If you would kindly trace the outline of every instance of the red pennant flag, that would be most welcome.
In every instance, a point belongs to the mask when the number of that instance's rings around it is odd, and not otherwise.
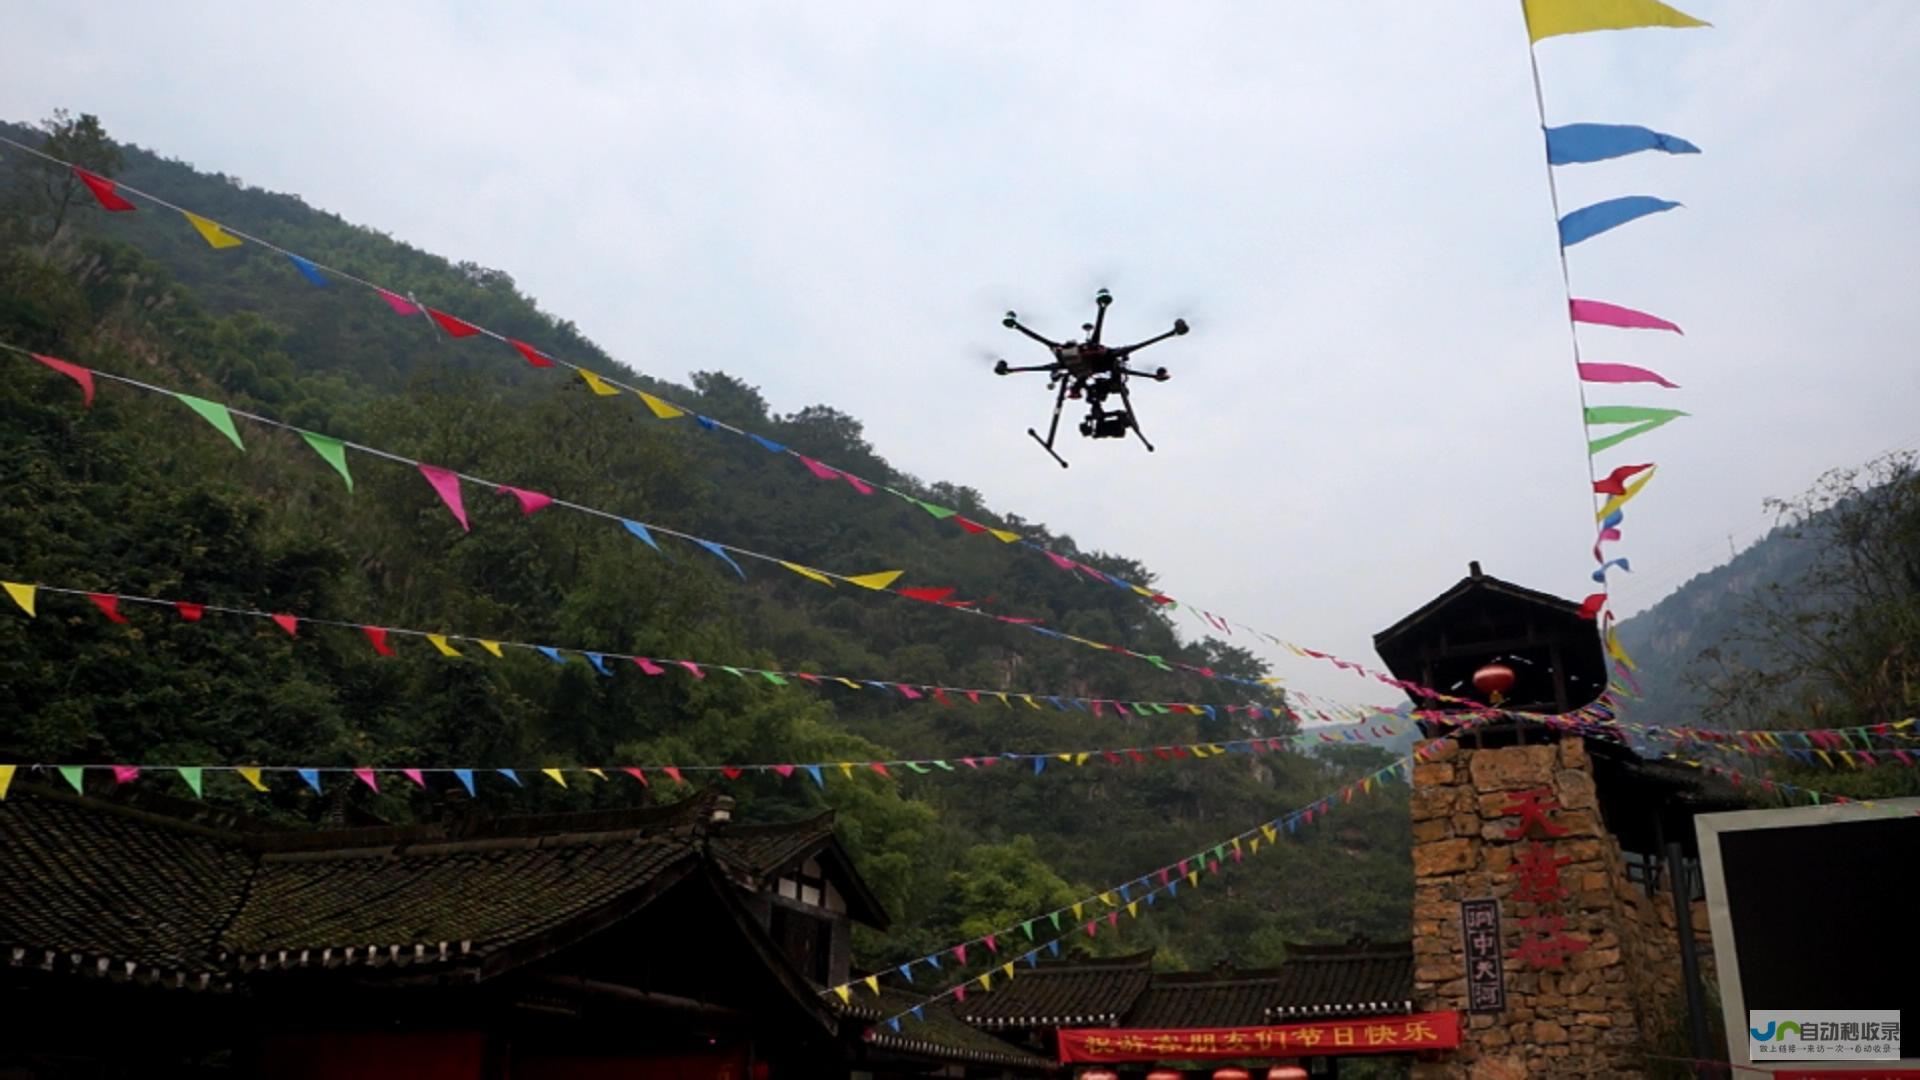
[[[291,637],[297,637],[297,630],[298,620],[296,616],[289,614],[273,614],[270,619],[279,626]]]
[[[461,319],[429,307],[425,309],[429,315],[451,338],[463,338],[481,333],[478,327]]]
[[[378,655],[389,656],[395,655],[387,640],[388,631],[384,628],[371,626],[362,626],[360,628]]]
[[[736,780],[743,774],[740,768],[732,766],[722,766],[720,770],[723,775],[729,780]]]
[[[1117,765],[1123,764],[1124,760],[1118,754],[1111,750],[1103,751],[1104,758],[1111,764]]]
[[[1579,615],[1582,619],[1591,620],[1595,619],[1606,604],[1608,597],[1606,593],[1594,593],[1585,598],[1579,609]]]
[[[1624,465],[1616,468],[1605,478],[1593,482],[1593,490],[1597,493],[1613,495],[1625,495],[1625,481],[1636,474],[1653,467],[1652,463],[1634,465]]]
[[[978,760],[970,757],[961,758],[962,763],[971,768],[978,769],[980,766]]]
[[[623,767],[622,771],[633,777],[645,787],[650,785],[643,771],[640,767]]]
[[[177,601],[174,606],[184,621],[197,622],[203,618],[206,607],[202,604],[183,601]]]
[[[682,777],[677,767],[673,766],[665,766],[661,769],[676,783],[684,786],[686,782]]]
[[[936,687],[930,689],[933,695],[938,702],[945,706],[952,707],[954,704],[946,694],[943,689]]]
[[[884,763],[880,762],[872,762],[869,767],[874,772],[884,777],[892,777]]]
[[[74,380],[83,390],[83,406],[90,407],[94,399],[95,387],[92,373],[89,369],[52,357],[29,353],[34,359]]]
[[[952,595],[957,590],[952,587],[917,587],[913,588],[905,588],[897,590],[900,595],[925,602],[936,603],[943,601]]]
[[[681,660],[676,662],[684,668],[697,679],[704,680],[706,676],[697,663],[685,660]]]
[[[1139,751],[1129,748],[1126,752],[1129,758],[1135,763],[1145,763],[1145,757]]]
[[[1096,928],[1098,924],[1094,921],[1088,921],[1084,928],[1086,933],[1090,938],[1096,936],[1097,932]]]
[[[971,534],[979,534],[987,531],[987,526],[981,525],[959,516],[953,518],[954,523],[967,532]]]
[[[507,339],[509,344],[524,357],[529,364],[535,367],[553,367],[553,361],[527,343],[514,339]]]
[[[903,696],[910,700],[916,700],[922,698],[924,695],[913,687],[903,683],[892,684],[901,692]]]
[[[859,493],[863,495],[872,495],[875,489],[868,483],[850,473],[843,473],[842,478]]]
[[[75,166],[71,171],[91,192],[102,207],[108,211],[125,212],[136,210],[136,206],[117,193],[117,185],[114,181]]]
[[[90,593],[89,598],[110,621],[119,624],[124,624],[128,621],[118,610],[119,597],[108,594]]]
[[[970,690],[965,693],[972,704],[978,704],[980,700],[979,691],[975,690]]]
[[[966,997],[966,989],[963,983],[954,987],[954,997],[957,1002],[964,1002]]]
[[[1155,755],[1163,760],[1171,760],[1171,754],[1169,750],[1163,746],[1153,748]]]

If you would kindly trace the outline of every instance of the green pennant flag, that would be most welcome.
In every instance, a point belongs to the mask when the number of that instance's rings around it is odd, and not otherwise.
[[[1029,941],[1035,940],[1032,927],[1032,919],[1022,923],[1022,930]]]
[[[1677,418],[1690,415],[1679,410],[1633,406],[1593,406],[1585,409],[1586,424],[1628,424],[1635,425],[1617,433],[1589,441],[1590,454],[1595,454],[1641,434],[1651,431]]]
[[[203,769],[199,767],[181,767],[176,770],[197,798],[202,796]]]
[[[922,509],[937,519],[945,519],[957,515],[957,510],[936,505],[920,500],[915,500]]]
[[[912,761],[908,761],[904,763],[916,773],[923,774],[928,774],[931,770],[916,762]]]
[[[767,682],[777,686],[784,686],[788,685],[788,680],[779,674],[771,671],[761,671],[760,673]]]
[[[235,426],[231,414],[225,405],[181,393],[175,393],[175,397],[198,414],[233,442],[236,447],[244,451],[245,447]]]
[[[58,771],[77,793],[83,793],[84,766],[59,766]]]
[[[952,772],[955,771],[953,766],[943,759],[937,759],[933,761],[934,765],[946,771]]]
[[[301,435],[311,448],[341,475],[349,491],[353,491],[353,480],[348,467],[345,454],[345,446],[343,440],[302,430]]]
[[[1146,660],[1162,670],[1172,671],[1171,667],[1159,656],[1155,655],[1148,655],[1143,657]]]
[[[1060,912],[1057,910],[1051,913],[1050,917],[1053,927],[1056,931],[1060,929]]]
[[[745,675],[739,668],[721,665],[721,669],[730,673],[739,678],[746,679]]]

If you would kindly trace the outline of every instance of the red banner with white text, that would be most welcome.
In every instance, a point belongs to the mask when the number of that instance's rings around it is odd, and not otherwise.
[[[1062,1029],[1057,1032],[1061,1062],[1135,1062],[1169,1060],[1208,1060],[1369,1053],[1393,1053],[1458,1047],[1460,1039],[1458,1013],[1442,1012],[1301,1024],[1189,1029],[1150,1029],[1116,1028]]]

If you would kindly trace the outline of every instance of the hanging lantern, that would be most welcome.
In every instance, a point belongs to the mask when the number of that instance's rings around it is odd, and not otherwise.
[[[1505,699],[1505,695],[1513,686],[1516,680],[1515,672],[1510,666],[1499,663],[1491,663],[1482,666],[1473,673],[1472,682],[1475,688],[1487,696],[1492,703],[1499,704]]]
[[[1247,1070],[1236,1067],[1224,1067],[1214,1071],[1212,1080],[1251,1080],[1250,1075]]]
[[[1120,1080],[1118,1073],[1112,1070],[1103,1068],[1084,1070],[1079,1075],[1079,1080]]]
[[[1147,1074],[1146,1080],[1184,1080],[1184,1074],[1178,1070],[1162,1068],[1153,1070]]]
[[[1305,1068],[1295,1065],[1281,1065],[1271,1067],[1267,1075],[1267,1080],[1308,1080],[1309,1074]]]

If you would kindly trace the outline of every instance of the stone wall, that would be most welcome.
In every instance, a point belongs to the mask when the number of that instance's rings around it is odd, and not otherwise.
[[[1627,877],[1620,849],[1602,823],[1590,762],[1581,739],[1568,738],[1554,744],[1476,750],[1448,742],[1413,773],[1415,1011],[1468,1010],[1460,900],[1491,897],[1500,899],[1507,1007],[1501,1015],[1471,1014],[1459,1051],[1415,1066],[1415,1078],[1642,1075],[1645,1051],[1677,1021],[1682,984],[1670,894],[1663,889],[1652,897]],[[1519,921],[1536,907],[1514,899],[1514,862],[1529,841],[1506,837],[1519,819],[1504,813],[1519,791],[1548,788],[1558,806],[1551,819],[1567,832],[1544,841],[1565,864],[1559,868],[1566,933],[1587,945],[1557,970],[1522,970],[1512,957],[1525,932]],[[1696,904],[1693,921],[1706,948],[1704,909]]]

